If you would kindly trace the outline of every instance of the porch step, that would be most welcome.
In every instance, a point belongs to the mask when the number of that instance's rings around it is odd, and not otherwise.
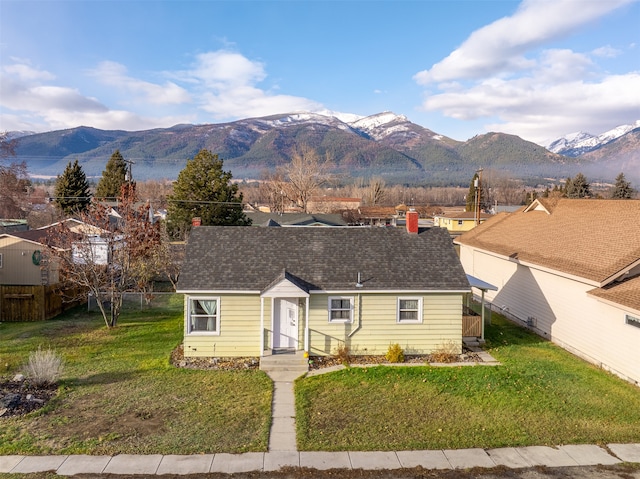
[[[469,348],[474,347],[479,347],[485,344],[484,340],[477,337],[463,337],[463,344]]]
[[[267,355],[260,358],[260,369],[266,372],[281,371],[293,371],[303,373],[308,371],[308,358],[305,358],[303,350],[290,353],[284,353]]]

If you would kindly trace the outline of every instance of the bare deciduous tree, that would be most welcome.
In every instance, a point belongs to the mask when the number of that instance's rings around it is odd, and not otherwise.
[[[327,158],[321,159],[315,150],[301,147],[294,154],[290,163],[284,166],[278,173],[279,180],[274,181],[273,186],[275,188],[274,195],[277,195],[279,188],[281,196],[299,205],[306,214],[308,211],[308,201],[315,192],[329,183],[331,179],[331,175],[329,171],[330,163]]]
[[[148,284],[159,271],[161,261],[157,258],[161,243],[160,229],[158,224],[153,224],[148,221],[148,212],[145,207],[135,208],[133,195],[125,195],[120,204],[119,213],[122,218],[115,226],[109,214],[110,208],[94,201],[87,212],[79,215],[80,219],[89,226],[83,233],[70,230],[64,222],[50,233],[48,254],[58,265],[63,286],[74,286],[77,294],[85,297],[90,293],[96,300],[106,325],[111,328],[116,326],[122,305],[124,293],[131,291],[148,291]],[[79,300],[77,296],[67,300]]]
[[[370,206],[376,206],[382,204],[386,194],[385,189],[386,184],[384,180],[379,177],[373,177],[369,182],[364,191],[363,199],[365,203]]]

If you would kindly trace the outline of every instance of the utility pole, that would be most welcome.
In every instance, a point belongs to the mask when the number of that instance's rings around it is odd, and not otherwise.
[[[482,173],[483,169],[481,168],[476,171],[477,177],[474,182],[474,185],[476,189],[475,222],[476,226],[480,224],[481,203],[482,189],[482,183],[481,185],[482,177]]]

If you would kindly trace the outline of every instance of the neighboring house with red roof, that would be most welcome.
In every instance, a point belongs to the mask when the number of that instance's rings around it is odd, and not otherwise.
[[[454,240],[460,247],[460,258],[466,273],[497,286],[499,291],[487,293],[486,298],[509,317],[516,320],[575,354],[634,383],[640,382],[640,200],[557,199],[537,199],[529,206],[513,213],[500,214]]]

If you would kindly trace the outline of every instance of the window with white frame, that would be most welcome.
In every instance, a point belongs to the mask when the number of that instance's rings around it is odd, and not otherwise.
[[[640,318],[634,317],[630,315],[626,315],[625,320],[626,324],[634,326],[640,328]]]
[[[422,297],[399,297],[397,304],[397,323],[422,323]]]
[[[353,322],[354,298],[352,297],[341,296],[339,297],[329,297],[329,322],[334,322],[349,323]]]
[[[219,298],[198,298],[192,297],[189,299],[188,318],[188,333],[206,333],[220,335],[219,312]]]

